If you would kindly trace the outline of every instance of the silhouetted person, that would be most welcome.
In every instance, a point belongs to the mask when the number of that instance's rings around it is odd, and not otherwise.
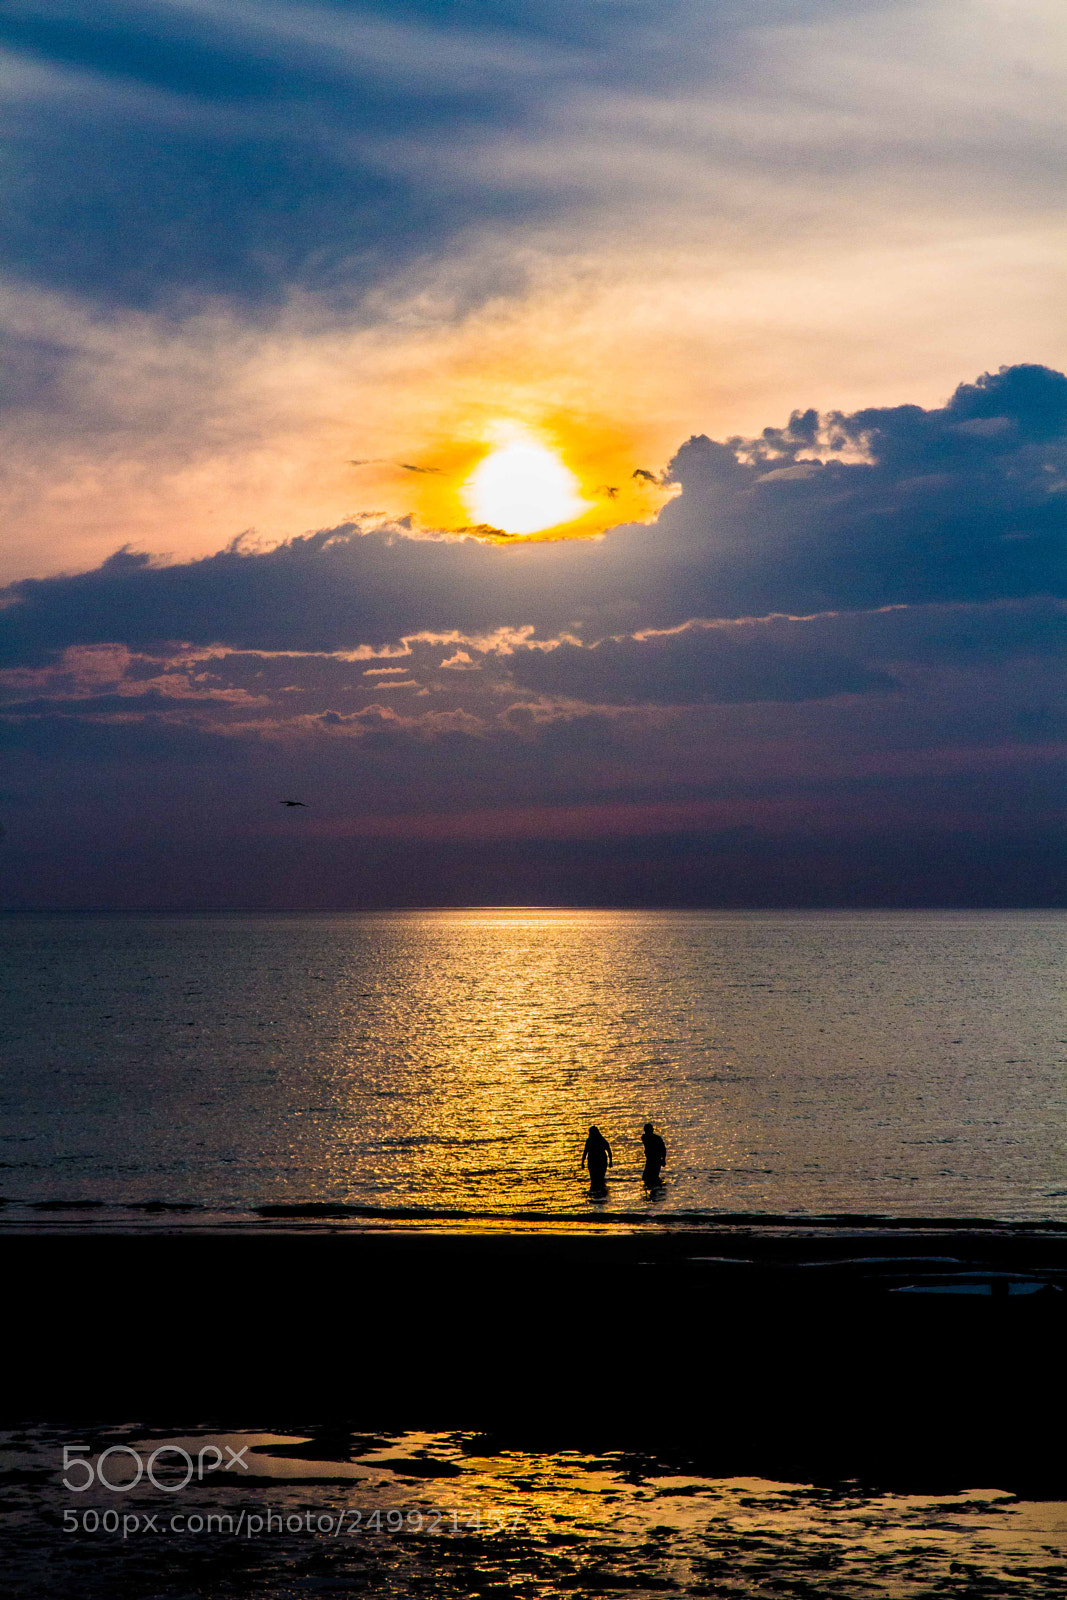
[[[610,1146],[594,1124],[590,1129],[582,1154],[582,1167],[588,1166],[591,1187],[595,1190],[604,1188],[605,1184],[607,1167],[614,1163]]]
[[[650,1121],[644,1125],[642,1140],[645,1152],[645,1164],[642,1176],[645,1186],[654,1187],[661,1183],[660,1171],[667,1159],[666,1148],[663,1140],[654,1130],[653,1125]]]

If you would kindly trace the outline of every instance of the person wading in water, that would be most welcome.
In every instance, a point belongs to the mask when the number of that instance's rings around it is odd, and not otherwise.
[[[665,1142],[654,1130],[653,1125],[650,1121],[644,1125],[642,1138],[645,1154],[645,1164],[642,1176],[644,1184],[648,1187],[655,1187],[661,1185],[660,1171],[667,1159]]]
[[[582,1154],[582,1167],[588,1166],[591,1189],[602,1190],[605,1186],[607,1167],[613,1163],[611,1147],[601,1134],[598,1128],[594,1125],[590,1129]]]

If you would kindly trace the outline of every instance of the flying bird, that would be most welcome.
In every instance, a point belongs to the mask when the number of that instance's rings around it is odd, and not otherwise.
[[[286,807],[302,806],[306,806],[306,803],[297,800],[287,799],[282,799],[279,803]]]

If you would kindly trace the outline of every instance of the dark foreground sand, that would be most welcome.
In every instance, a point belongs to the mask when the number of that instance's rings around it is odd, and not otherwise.
[[[870,1487],[941,1493],[983,1484],[1030,1497],[1066,1497],[1064,1378],[1067,1311],[1067,1234],[1019,1227],[751,1227],[551,1233],[356,1231],[305,1218],[257,1228],[102,1231],[75,1226],[7,1231],[0,1240],[9,1334],[7,1420],[39,1423],[140,1417],[173,1427],[199,1422],[294,1431],[316,1423],[367,1432],[466,1430],[521,1449],[676,1452],[704,1475],[829,1484],[855,1479]]]

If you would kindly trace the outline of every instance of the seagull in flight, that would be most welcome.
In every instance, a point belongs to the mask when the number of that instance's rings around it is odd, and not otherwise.
[[[287,799],[282,799],[279,803],[286,807],[302,806],[306,806],[306,803],[297,800]]]

